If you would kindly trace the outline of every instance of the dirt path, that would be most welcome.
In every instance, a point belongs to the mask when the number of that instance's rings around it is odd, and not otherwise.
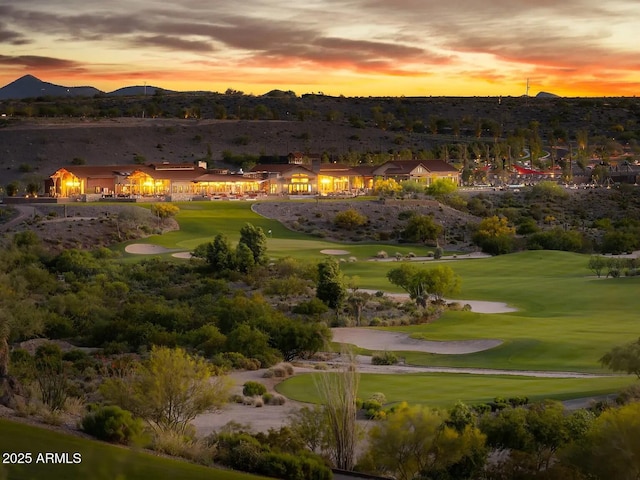
[[[36,208],[32,206],[18,205],[14,205],[11,207],[18,211],[18,215],[9,221],[3,224],[0,224],[0,231],[7,231],[16,226],[20,224],[30,218],[34,217],[37,213]]]

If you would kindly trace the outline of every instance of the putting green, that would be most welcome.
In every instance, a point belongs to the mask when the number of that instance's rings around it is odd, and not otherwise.
[[[451,406],[458,401],[470,404],[487,403],[498,397],[526,396],[532,401],[551,399],[561,400],[601,395],[617,391],[635,382],[635,376],[592,378],[543,378],[491,375],[449,374],[445,373],[421,374],[373,374],[363,373],[360,380],[359,398],[366,399],[376,392],[383,392],[389,404],[404,401],[446,407]],[[303,374],[289,378],[275,387],[278,392],[295,400],[312,403],[318,403],[320,397],[317,392],[315,376],[329,374],[325,373]]]

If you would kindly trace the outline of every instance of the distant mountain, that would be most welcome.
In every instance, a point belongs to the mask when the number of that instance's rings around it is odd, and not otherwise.
[[[130,86],[121,88],[108,93],[106,94],[112,96],[127,96],[150,95],[154,95],[158,91],[166,93],[175,93],[174,91],[163,89],[162,88],[148,85],[149,86]]]
[[[154,86],[130,86],[121,88],[112,92],[106,93],[92,86],[68,87],[45,82],[32,75],[26,75],[0,88],[0,100],[15,99],[34,98],[47,96],[58,97],[69,97],[86,96],[91,97],[97,94],[112,96],[119,96],[152,95],[159,91],[170,93],[175,92]]]
[[[18,79],[1,88],[0,89],[0,100],[11,99],[20,99],[32,97],[49,96],[65,97],[74,96],[92,96],[103,92],[91,86],[69,87],[58,85],[43,81],[31,75],[26,75]]]
[[[536,98],[560,98],[560,96],[552,93],[540,91],[536,96]]]

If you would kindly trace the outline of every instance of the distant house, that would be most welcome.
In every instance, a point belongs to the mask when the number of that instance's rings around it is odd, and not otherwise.
[[[445,178],[458,184],[459,174],[457,170],[441,160],[418,161],[391,161],[379,166],[369,165],[351,166],[335,163],[321,163],[319,156],[307,156],[295,152],[286,157],[290,163],[257,164],[247,173],[230,173],[226,170],[207,170],[204,165],[196,165],[188,163],[155,163],[147,165],[66,166],[55,171],[46,182],[46,191],[53,197],[69,197],[90,201],[106,197],[124,197],[142,199],[152,199],[160,197],[169,200],[189,200],[197,196],[211,197],[234,196],[262,193],[274,195],[353,195],[373,189],[374,178],[392,178],[398,181],[414,180],[427,184],[438,178]]]
[[[317,183],[318,175],[307,166],[296,164],[265,164],[254,166],[249,172],[255,179],[263,182],[265,193],[274,195],[279,194],[285,195],[316,194],[318,193]]]
[[[322,155],[314,153],[292,152],[288,154],[288,164],[309,165],[315,164],[321,162]]]
[[[318,193],[326,195],[336,193],[349,193],[364,189],[364,181],[362,176],[358,171],[351,167],[346,165],[335,163],[323,163],[318,166]]]
[[[263,191],[263,184],[265,181],[254,176],[241,174],[217,173],[208,173],[193,179],[197,194],[203,196],[210,196],[214,197],[221,194],[236,195],[240,195],[257,193]]]
[[[68,166],[59,169],[51,175],[46,184],[46,189],[52,197],[83,197],[89,200],[93,197],[156,196],[170,196],[174,199],[180,199],[196,193],[198,189],[192,180],[205,174],[205,168],[191,164],[176,164],[163,163],[150,165]]]
[[[374,168],[372,172],[374,177],[385,179],[392,179],[400,182],[410,180],[429,185],[435,180],[444,179],[448,180],[458,185],[460,181],[460,172],[454,167],[442,160],[392,160]]]

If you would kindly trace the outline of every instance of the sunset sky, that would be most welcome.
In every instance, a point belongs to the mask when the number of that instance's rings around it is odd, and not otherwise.
[[[278,0],[177,0],[170,2],[155,0],[26,0],[0,3],[0,87],[28,73],[48,82],[69,86],[91,85],[108,92],[127,85],[152,85],[173,90],[203,90],[224,92],[228,87],[257,95],[273,89],[292,90],[298,94],[323,92],[328,95],[365,96],[480,96],[493,95],[516,96],[525,94],[528,77],[532,96],[542,90],[564,96],[632,96],[640,94],[640,0],[318,0],[290,1]]]

